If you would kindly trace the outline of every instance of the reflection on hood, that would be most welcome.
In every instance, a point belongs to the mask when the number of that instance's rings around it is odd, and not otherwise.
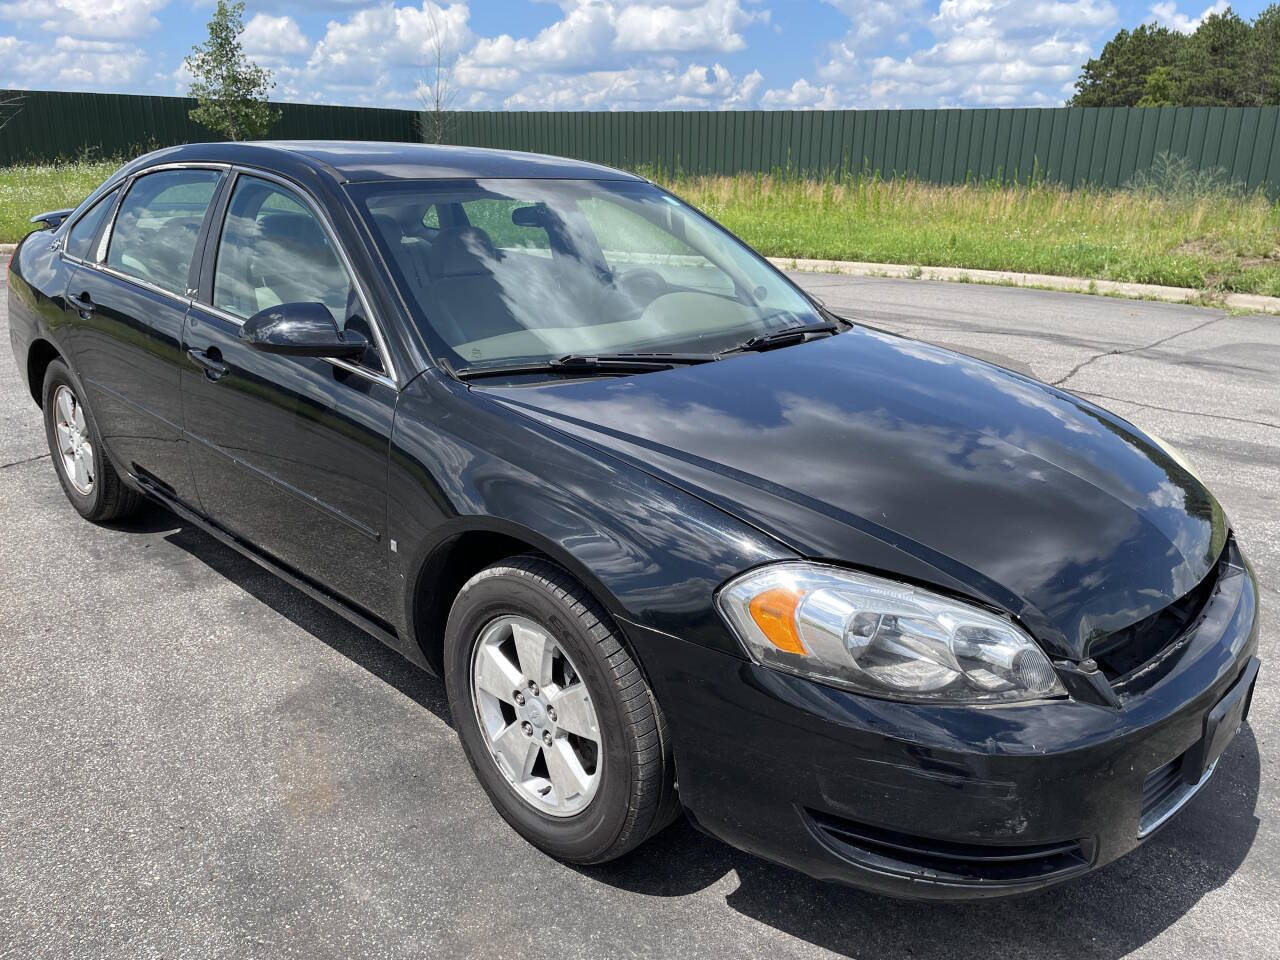
[[[714,364],[628,378],[562,382],[531,387],[483,388],[485,392],[612,450],[744,517],[808,556],[857,565],[868,534],[944,570],[985,598],[1011,594],[1020,602],[1004,603],[1063,651],[1081,652],[1093,637],[1127,626],[1186,593],[1205,576],[1224,544],[1227,524],[1217,503],[1198,481],[1132,426],[1084,401],[1006,370],[917,342],[858,328],[838,337]]]

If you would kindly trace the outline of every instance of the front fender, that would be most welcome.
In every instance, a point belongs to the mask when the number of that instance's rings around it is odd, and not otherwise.
[[[398,402],[391,451],[389,485],[389,531],[396,543],[404,619],[399,628],[408,632],[417,574],[439,545],[465,532],[484,531],[519,539],[565,566],[617,617],[739,656],[742,651],[714,610],[713,594],[720,584],[746,568],[796,555],[780,544],[715,507],[429,370],[403,390]]]

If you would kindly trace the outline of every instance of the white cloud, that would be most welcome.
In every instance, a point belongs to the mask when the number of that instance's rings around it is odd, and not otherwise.
[[[590,110],[729,109],[753,105],[764,77],[756,70],[739,79],[718,63],[711,66],[692,64],[682,71],[655,66],[565,74],[549,73],[533,79],[502,99],[500,105],[507,109],[586,109]]]
[[[78,37],[107,38],[124,38],[149,33],[160,25],[154,13],[166,5],[169,0],[15,0],[15,2],[0,3],[0,18],[11,18],[16,21],[34,22],[47,32]],[[90,69],[102,69],[97,65],[91,65]]]
[[[432,60],[435,38],[439,36],[448,61],[456,59],[457,52],[475,42],[469,26],[469,7],[463,2],[444,6],[425,0],[419,6],[396,7],[392,4],[358,10],[343,21],[329,20],[324,37],[316,44],[303,68],[283,67],[277,70],[277,91],[281,99],[325,100],[386,106],[415,106],[411,91],[421,73]]]
[[[494,109],[808,108],[1012,105],[1053,105],[1064,100],[1080,67],[1120,25],[1112,0],[823,0],[847,19],[845,27],[817,40],[809,57],[762,59],[752,44],[785,28],[789,38],[805,29],[787,0],[555,0],[543,29],[476,34],[468,0],[311,0],[308,18],[284,0],[257,0],[243,37],[246,52],[275,71],[277,99],[413,107],[434,58],[435,37],[443,36],[445,64],[452,68],[456,107]],[[0,74],[15,84],[186,92],[177,51],[157,61],[140,61],[139,39],[158,27],[156,14],[169,0],[0,0],[0,19],[16,23],[0,52]],[[1185,31],[1228,1],[1220,0],[1198,17],[1182,14],[1173,0],[1152,3],[1150,17]],[[54,37],[119,45],[99,56],[53,57]],[[317,10],[327,11],[323,30],[313,20]]]
[[[528,38],[515,38],[506,34],[480,40],[463,60],[469,68],[516,64],[522,72],[536,67],[570,68],[591,65],[610,66],[626,54],[654,55],[680,52],[721,53],[741,51],[747,44],[740,31],[752,23],[766,23],[770,17],[767,10],[746,11],[737,0],[697,0],[680,5],[619,2],[615,0],[564,0],[565,17]]]
[[[765,109],[832,109],[844,106],[832,85],[817,86],[802,78],[793,83],[790,88],[768,90],[761,97],[760,106]]]
[[[0,36],[0,88],[30,88],[35,86],[88,91],[118,89],[136,81],[147,61],[144,51],[130,44],[108,40],[93,40],[64,35],[55,38],[52,44],[22,40],[15,36]]]
[[[469,24],[469,8],[462,2],[444,7],[425,0],[420,7],[397,7],[390,5],[359,10],[345,22],[329,21],[324,37],[313,51],[309,64],[315,68],[367,70],[380,64],[411,65],[426,63],[438,32],[442,43],[456,51],[473,42]]]
[[[570,67],[600,62],[609,51],[616,35],[616,13],[612,4],[585,2],[573,6],[562,19],[549,26],[530,38],[515,38],[506,34],[480,40],[463,60],[468,66],[487,67],[506,65],[521,71],[539,67]]]
[[[425,0],[420,7],[388,5],[363,9],[331,21],[303,66],[283,64],[277,68],[278,95],[290,99],[332,99],[416,107],[432,59],[436,25],[446,38],[445,63],[451,67],[457,107],[549,109],[647,109],[661,106],[727,108],[755,106],[764,77],[755,69],[736,75],[716,60],[718,56],[746,48],[745,29],[754,24],[767,25],[771,13],[756,0],[666,0],[662,2],[632,2],[628,0],[561,0],[559,19],[528,36],[473,34],[467,3],[444,5]]]
[[[619,50],[658,51],[702,51],[733,52],[743,49],[747,44],[739,30],[754,22],[768,22],[768,10],[745,11],[736,0],[708,0],[708,2],[682,6],[640,4],[622,7],[617,11],[617,39],[614,46]]]
[[[248,55],[269,58],[275,58],[308,53],[312,46],[295,20],[289,15],[274,16],[258,12],[246,24],[241,38],[244,50]]]
[[[1161,2],[1153,4],[1150,8],[1149,22],[1154,22],[1171,28],[1185,34],[1189,34],[1195,31],[1203,20],[1211,15],[1223,13],[1230,5],[1229,0],[1217,0],[1197,17],[1193,18],[1179,12],[1177,2]]]
[[[851,19],[847,34],[829,47],[827,60],[816,68],[816,77],[827,85],[767,91],[761,101],[800,105],[804,97],[862,107],[997,105],[1049,105],[1058,103],[1099,39],[1119,18],[1114,4],[1104,0],[941,0],[931,17],[921,0],[888,3],[881,0],[826,0]],[[910,33],[904,45],[901,32],[912,25],[925,25],[933,42],[910,50]],[[891,36],[909,51],[895,55],[882,52]]]

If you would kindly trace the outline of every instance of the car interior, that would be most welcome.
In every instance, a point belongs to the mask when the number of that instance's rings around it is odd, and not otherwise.
[[[361,362],[379,372],[384,368],[374,345],[373,329],[361,313],[357,291],[316,217],[273,185],[245,176],[237,184],[219,243],[213,293],[213,305],[243,319],[281,303],[320,302],[330,311],[339,329],[358,330],[371,344]]]
[[[695,343],[700,335],[747,328],[760,317],[757,309],[736,297],[734,280],[692,249],[664,257],[603,250],[585,216],[567,218],[539,203],[527,203],[499,197],[481,197],[473,200],[372,206],[370,214],[390,254],[395,271],[444,341],[467,362],[502,358],[642,348],[644,344],[670,344],[675,338]]]

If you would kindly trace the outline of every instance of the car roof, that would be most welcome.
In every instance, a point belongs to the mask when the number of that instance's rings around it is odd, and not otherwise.
[[[302,164],[342,182],[414,179],[554,179],[641,180],[635,175],[598,164],[547,155],[472,147],[394,142],[297,140],[190,144],[161,150],[140,159],[136,166],[167,162],[241,162],[285,173]]]

